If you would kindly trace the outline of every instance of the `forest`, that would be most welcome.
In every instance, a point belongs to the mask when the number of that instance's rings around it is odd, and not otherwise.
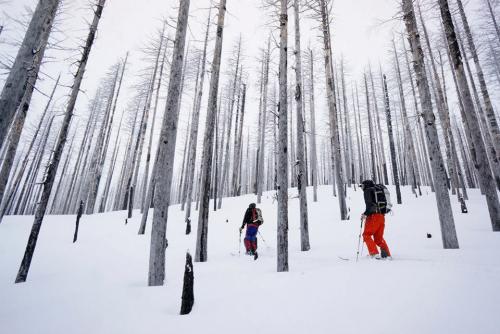
[[[131,22],[120,22],[118,9],[130,11],[131,17],[143,15],[138,1],[119,8],[116,0],[91,0],[83,3],[60,0],[30,0],[24,9],[13,0],[0,0],[0,83],[0,244],[0,271],[5,271],[0,290],[15,299],[14,285],[50,283],[49,274],[31,276],[42,264],[60,260],[46,255],[64,253],[68,265],[86,269],[86,262],[104,255],[126,267],[115,251],[128,254],[139,285],[146,287],[175,285],[175,291],[163,292],[175,299],[182,289],[182,314],[190,313],[198,291],[192,280],[203,286],[227,270],[246,283],[253,270],[274,288],[297,289],[301,281],[293,272],[313,270],[323,286],[322,270],[334,276],[343,268],[325,268],[324,256],[331,255],[337,266],[353,266],[364,249],[358,218],[364,210],[363,193],[365,179],[384,186],[391,193],[393,208],[387,220],[403,220],[413,234],[404,234],[400,222],[386,225],[389,244],[394,232],[410,245],[425,234],[434,244],[413,253],[432,251],[432,257],[444,263],[443,278],[458,270],[460,259],[470,259],[470,269],[457,287],[463,289],[477,270],[485,274],[478,279],[495,290],[500,264],[495,256],[500,228],[500,55],[499,0],[384,0],[387,16],[365,24],[384,42],[372,51],[357,45],[367,60],[349,59],[335,43],[340,38],[356,45],[356,39],[335,28],[338,21],[363,19],[363,3],[358,4],[360,16],[342,17],[336,10],[345,0],[175,0],[162,2],[163,12]],[[249,203],[263,208],[262,233],[258,235],[260,259],[255,264],[266,263],[266,269],[249,269],[249,263],[231,266],[242,253],[242,230],[236,231]],[[466,333],[479,323],[479,333],[494,333],[493,328],[475,318],[458,328],[447,328],[444,313],[419,332]],[[218,333],[232,331],[236,321],[218,328],[197,301],[192,315]],[[386,270],[402,279],[414,269],[393,251],[394,267]],[[375,269],[362,258],[358,274],[385,276],[385,265]],[[122,25],[132,26],[135,35],[107,38],[108,30]],[[89,328],[93,332],[123,332],[119,325]],[[127,39],[141,39],[141,44],[120,54]],[[0,317],[20,313],[21,308],[0,309]],[[35,328],[16,327],[12,322],[11,332],[38,332]],[[396,243],[402,258],[410,248],[402,241]],[[176,331],[194,332],[195,328],[178,322]],[[489,269],[480,268],[473,258],[484,256]],[[261,16],[238,17],[249,7]],[[393,325],[380,333],[401,333],[401,328]],[[266,318],[263,332],[272,332],[273,321]],[[73,332],[64,326],[40,332]],[[281,329],[296,332],[278,316]],[[281,276],[265,276],[275,272],[291,275],[290,282]],[[479,297],[473,301],[488,310],[488,303]],[[332,327],[322,324],[316,332],[331,332]],[[253,19],[259,27],[255,32],[246,24]],[[210,300],[208,285],[199,292]],[[85,276],[101,271],[88,266]],[[224,278],[229,291],[233,290],[231,278]],[[123,315],[117,312],[110,316],[117,322]],[[58,275],[64,275],[70,268],[59,268]],[[223,300],[237,297],[228,291]],[[418,302],[409,307],[418,314]],[[140,310],[150,307],[142,300]],[[357,255],[348,258],[338,251]],[[367,297],[382,298],[367,291]],[[248,301],[245,307],[259,305]],[[262,309],[273,313],[270,305]]]

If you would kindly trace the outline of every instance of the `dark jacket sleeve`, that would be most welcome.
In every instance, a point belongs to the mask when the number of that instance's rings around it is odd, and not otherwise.
[[[241,228],[243,229],[248,222],[249,224],[251,217],[251,212],[249,208],[247,208],[246,212],[245,212]]]
[[[364,199],[366,208],[363,214],[367,216],[371,214],[376,213],[374,193],[372,188],[371,188],[364,190]]]

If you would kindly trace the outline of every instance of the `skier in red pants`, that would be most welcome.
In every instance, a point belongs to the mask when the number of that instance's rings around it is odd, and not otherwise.
[[[366,207],[365,211],[360,218],[365,219],[365,228],[363,234],[363,239],[367,246],[370,258],[381,259],[392,259],[390,251],[386,242],[384,239],[385,217],[381,211],[378,203],[376,194],[375,183],[370,180],[362,181],[361,187],[363,190]],[[377,245],[380,249],[380,255],[377,247]]]

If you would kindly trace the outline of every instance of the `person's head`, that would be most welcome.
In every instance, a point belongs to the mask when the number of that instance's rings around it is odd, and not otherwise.
[[[254,209],[252,208],[256,208],[256,204],[255,203],[251,203],[249,206],[249,208]]]
[[[370,188],[375,186],[375,183],[371,180],[367,180],[363,181],[360,185],[360,188],[364,190],[368,188]]]

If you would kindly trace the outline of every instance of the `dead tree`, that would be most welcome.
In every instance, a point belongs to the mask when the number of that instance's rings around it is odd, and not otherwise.
[[[310,68],[309,73],[309,85],[310,107],[310,135],[311,155],[310,159],[311,163],[311,174],[313,189],[313,201],[317,202],[318,171],[317,147],[316,140],[316,130],[315,109],[314,86],[314,60],[313,53],[312,49],[309,49],[309,64]]]
[[[386,77],[387,76],[383,75],[383,83],[384,97],[386,118],[387,124],[390,150],[392,169],[393,176],[396,189],[397,203],[402,205],[402,200],[400,188],[400,184],[398,171],[396,159],[396,152],[395,148],[393,131],[391,113],[389,100],[389,96],[387,88]]]
[[[22,112],[26,113],[35,86],[50,34],[60,1],[61,0],[39,0],[21,45],[2,90],[0,97],[0,139],[0,143],[4,143],[10,126],[18,108],[21,108]]]
[[[277,176],[277,186],[278,184],[277,199],[278,204],[277,213],[277,272],[288,272],[288,266],[288,180],[287,149],[288,132],[287,125],[288,109],[287,100],[288,96],[287,77],[288,61],[287,57],[288,41],[288,0],[280,0],[280,12],[279,21],[280,31],[279,84],[279,98],[278,127],[279,131],[278,136],[278,148],[277,157],[278,161]]]
[[[195,98],[192,117],[192,125],[189,140],[189,144],[188,165],[186,179],[186,189],[184,190],[185,198],[182,202],[181,208],[184,209],[184,203],[187,202],[187,205],[185,217],[186,222],[191,219],[191,209],[193,197],[193,190],[195,171],[195,165],[198,141],[199,121],[201,106],[201,101],[203,96],[203,92],[206,70],[206,63],[208,40],[210,31],[211,9],[210,8],[207,20],[205,35],[204,45],[200,62],[201,62],[201,67],[198,80],[197,80],[195,92]]]
[[[80,220],[83,213],[84,206],[84,202],[82,201],[81,200],[80,205],[77,214],[75,228],[73,239],[73,243],[75,243],[77,241],[79,228]]]
[[[263,190],[264,176],[264,167],[265,145],[265,131],[267,115],[268,93],[269,72],[270,54],[270,36],[268,39],[267,51],[264,53],[263,66],[263,74],[261,105],[260,111],[259,126],[259,136],[258,155],[256,175],[257,193],[257,203],[261,203],[261,199]]]
[[[151,239],[148,284],[150,286],[154,286],[163,285],[165,276],[165,257],[168,210],[170,199],[175,151],[178,117],[179,113],[181,84],[183,68],[184,51],[187,28],[190,0],[180,0],[176,34],[172,59],[168,92],[165,113],[162,126],[158,151],[157,164],[163,168],[155,173],[154,208]]]
[[[403,0],[402,5],[404,21],[409,38],[413,59],[414,70],[417,77],[417,85],[420,96],[421,107],[425,123],[426,137],[430,155],[434,180],[434,185],[440,222],[443,245],[445,249],[453,249],[459,247],[454,222],[453,214],[447,186],[447,178],[443,158],[441,154],[434,114],[432,108],[432,101],[424,64],[424,56],[421,44],[412,0]]]
[[[465,120],[471,134],[473,142],[473,150],[471,155],[477,170],[479,179],[485,194],[493,230],[500,231],[500,204],[493,176],[489,167],[486,149],[481,134],[479,123],[476,115],[474,111],[474,107],[462,61],[462,56],[457,42],[457,38],[447,0],[439,0],[441,16],[446,35],[449,51],[451,58],[464,108]]]
[[[307,197],[306,190],[307,176],[305,168],[304,139],[303,107],[302,86],[302,73],[301,50],[301,46],[299,4],[299,0],[294,0],[295,28],[295,50],[294,52],[296,60],[295,67],[295,77],[296,81],[295,92],[295,97],[297,112],[297,159],[298,163],[297,180],[297,184],[300,202],[300,220],[301,242],[301,251],[307,251],[310,249],[308,223]]]
[[[420,177],[418,169],[418,166],[416,166],[417,160],[415,145],[413,138],[412,131],[409,122],[406,104],[406,100],[404,95],[402,78],[401,73],[399,62],[399,58],[397,52],[394,41],[393,42],[395,65],[400,100],[402,119],[403,117],[404,130],[407,140],[407,145],[409,153],[413,162],[413,165],[409,166],[412,178],[412,188],[415,189],[418,187],[421,196],[420,183]]]
[[[209,89],[208,104],[206,122],[203,145],[202,160],[200,174],[201,179],[200,186],[200,202],[195,259],[196,262],[207,262],[208,222],[209,206],[210,196],[211,174],[214,140],[214,127],[217,109],[217,102],[219,83],[221,58],[223,38],[224,24],[226,8],[226,0],[220,0],[219,5],[217,27],[216,39],[214,52],[211,71],[211,79]]]
[[[488,122],[488,129],[485,130],[490,131],[494,148],[493,157],[491,157],[497,161],[497,167],[500,160],[500,128],[497,121],[484,75],[479,59],[476,46],[472,34],[463,5],[461,0],[456,0],[458,6],[470,52],[475,65],[476,72],[483,101],[485,107],[484,112]],[[499,34],[499,29],[489,1],[487,2],[497,34]],[[498,176],[499,171],[497,171],[496,183],[499,190],[500,190],[500,176]]]
[[[185,266],[183,286],[182,297],[182,302],[180,314],[185,315],[190,313],[194,304],[194,273],[192,259],[191,254],[190,256],[189,251],[186,255],[186,261]]]
[[[232,122],[234,109],[235,97],[237,93],[237,88],[239,87],[238,80],[239,82],[238,75],[240,69],[241,47],[241,37],[240,37],[237,48],[237,52],[234,76],[232,82],[232,86],[229,98],[228,119],[226,144],[224,156],[224,164],[220,167],[222,167],[222,172],[220,184],[219,199],[217,207],[220,209],[222,205],[222,199],[224,194],[224,190],[225,186],[229,183],[229,176],[228,178],[229,171],[229,167],[230,147],[232,128]]]
[[[330,135],[332,170],[335,174],[334,184],[336,184],[340,210],[340,216],[341,220],[348,220],[348,213],[344,188],[344,179],[342,167],[342,162],[340,142],[337,118],[337,108],[335,96],[335,84],[333,74],[333,68],[332,55],[331,40],[329,12],[330,10],[329,1],[325,0],[313,0],[309,6],[321,23],[322,36],[324,48],[324,53],[325,71],[330,128]]]
[[[15,155],[22,130],[27,110],[27,106],[25,109],[25,103],[22,103],[22,107],[19,109],[18,114],[14,120],[13,128],[12,128],[8,144],[6,147],[6,155],[3,157],[0,172],[0,203],[2,202],[4,195],[11,170],[11,168]],[[44,110],[38,126],[29,145],[26,155],[22,164],[21,170],[24,171],[27,165],[29,156],[32,150],[44,119],[52,102],[54,95],[59,83],[60,76],[58,76],[55,84],[48,101]],[[20,172],[15,182],[15,189],[20,182],[23,175],[24,174]],[[0,212],[0,224],[3,216],[3,209]],[[30,101],[26,101],[28,106]],[[24,101],[27,97],[25,95]]]
[[[47,171],[46,178],[43,184],[43,190],[41,199],[36,209],[35,218],[23,259],[15,281],[16,283],[25,282],[27,277],[36,244],[49,199],[59,163],[62,155],[76,102],[80,89],[88,59],[95,37],[99,21],[101,17],[104,5],[106,0],[99,0],[94,11],[94,16],[86,42],[84,47],[67,106],[62,125],[51,161]]]

